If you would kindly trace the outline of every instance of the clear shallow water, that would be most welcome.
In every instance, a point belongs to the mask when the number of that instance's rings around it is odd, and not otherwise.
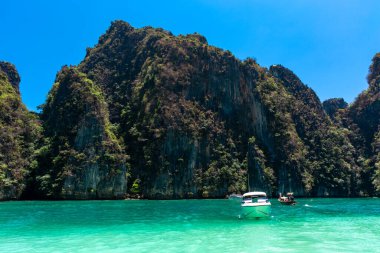
[[[272,218],[264,220],[255,220],[237,219],[240,211],[237,204],[227,200],[134,201],[68,201],[48,202],[38,201],[0,202],[0,252],[380,252],[380,199],[300,199],[297,206],[281,206],[276,200],[272,200]]]

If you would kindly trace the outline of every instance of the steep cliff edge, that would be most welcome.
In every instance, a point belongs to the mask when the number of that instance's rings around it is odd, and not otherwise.
[[[372,64],[369,71],[368,80],[369,85],[368,89],[361,93],[350,107],[348,110],[348,115],[352,120],[354,124],[356,124],[359,129],[361,134],[364,138],[364,144],[367,152],[371,152],[372,149],[371,144],[374,140],[375,135],[379,131],[380,115],[380,54],[376,54],[372,60]]]
[[[359,161],[364,170],[364,177],[363,181],[369,196],[380,192],[380,52],[373,57],[371,66],[370,66],[368,78],[367,78],[369,85],[368,89],[361,93],[350,107],[347,109],[342,121],[345,126],[350,129],[352,133],[351,140],[353,144],[360,154]]]
[[[34,173],[35,181],[33,187],[38,198],[71,199],[101,199],[124,198],[126,193],[127,178],[126,157],[120,144],[113,131],[113,126],[109,123],[107,106],[99,88],[82,73],[73,67],[64,67],[57,75],[56,82],[49,94],[47,101],[42,107],[41,118],[43,122],[44,137],[43,144],[37,152],[38,169]]]
[[[5,62],[0,62],[0,200],[18,199],[25,188],[27,175],[34,165],[33,160],[33,153],[36,140],[39,138],[39,125],[36,116],[28,112],[25,106],[22,104],[19,92],[19,85],[20,79],[17,71],[12,64]]]
[[[348,196],[357,194],[358,188],[355,179],[359,170],[354,158],[355,151],[350,142],[348,134],[346,130],[333,124],[325,112],[319,99],[313,90],[303,84],[299,78],[291,71],[279,65],[275,65],[270,68],[270,73],[277,78],[277,79],[293,97],[290,101],[288,112],[290,114],[298,136],[302,144],[299,148],[303,155],[297,159],[303,171],[303,181],[314,196]]]

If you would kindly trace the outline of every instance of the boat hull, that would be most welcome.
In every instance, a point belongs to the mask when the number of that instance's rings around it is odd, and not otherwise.
[[[295,205],[296,203],[296,201],[278,201],[283,205]]]
[[[242,216],[245,218],[265,218],[270,217],[271,209],[271,205],[265,204],[267,205],[242,205]]]

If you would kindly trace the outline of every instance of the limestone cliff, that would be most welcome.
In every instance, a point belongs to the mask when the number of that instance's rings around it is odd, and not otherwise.
[[[359,95],[351,106],[349,106],[342,117],[342,125],[351,130],[351,141],[359,153],[358,160],[364,171],[363,174],[362,191],[364,191],[366,195],[380,194],[380,52],[373,57],[367,80],[369,85],[368,89],[363,92]]]
[[[126,150],[131,158],[131,182],[138,181],[141,192],[148,198],[180,198],[190,196],[221,197],[228,193],[250,189],[264,190],[274,193],[278,191],[294,191],[299,195],[346,195],[355,190],[350,181],[355,164],[349,156],[350,148],[346,135],[333,127],[314,92],[308,88],[292,73],[280,66],[273,66],[269,72],[251,59],[240,61],[229,52],[208,45],[206,39],[198,34],[175,36],[166,30],[147,27],[136,30],[124,21],[115,21],[93,49],[88,49],[86,57],[78,68],[98,84],[104,92],[109,105],[112,123],[120,125],[119,133],[124,139]],[[342,143],[335,153],[319,152],[338,143]]]
[[[359,169],[354,158],[355,151],[350,142],[349,137],[346,131],[332,123],[324,111],[321,103],[314,91],[302,83],[300,79],[291,71],[279,65],[270,67],[270,71],[293,97],[290,101],[288,112],[292,115],[291,117],[301,144],[300,149],[303,154],[297,160],[302,166],[303,183],[308,188],[312,195],[319,196],[342,196],[357,195],[358,189],[355,180],[356,174]],[[279,148],[282,149],[284,145]]]
[[[108,110],[102,94],[98,87],[82,73],[73,67],[64,67],[57,76],[56,82],[49,94],[47,101],[42,107],[41,118],[43,122],[44,136],[43,146],[37,152],[38,169],[35,173],[34,189],[40,198],[86,199],[101,199],[124,198],[126,193],[127,178],[126,159],[123,149],[115,135],[113,128],[108,119]]]
[[[19,92],[19,85],[20,79],[17,71],[12,64],[5,62],[0,62],[0,200],[18,199],[25,188],[26,182],[26,177],[35,164],[32,163],[33,157],[33,153],[35,142],[39,135],[39,127],[38,122],[35,116],[27,111],[26,107],[22,104]]]

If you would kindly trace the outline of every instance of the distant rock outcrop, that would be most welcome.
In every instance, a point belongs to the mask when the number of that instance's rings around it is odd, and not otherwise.
[[[341,98],[332,98],[323,102],[323,108],[330,118],[334,120],[336,116],[336,113],[345,109],[348,107],[348,103],[343,100],[345,99]]]
[[[19,75],[14,65],[8,62],[0,61],[0,72],[1,72],[6,75],[7,78],[9,82],[13,87],[17,94],[20,94],[19,87],[20,82],[21,80]]]

